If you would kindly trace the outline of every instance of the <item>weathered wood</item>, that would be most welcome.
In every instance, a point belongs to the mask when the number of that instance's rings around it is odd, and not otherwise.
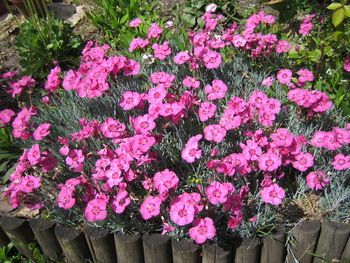
[[[55,230],[55,234],[61,246],[65,256],[66,262],[71,263],[80,263],[84,262],[88,259],[92,259],[89,249],[84,236],[82,232],[69,228],[58,225],[56,225]]]
[[[171,241],[169,237],[165,235],[155,234],[150,234],[152,235],[147,235],[143,236],[143,245],[144,257],[145,263],[153,263],[155,262],[170,263],[172,262],[172,258]]]
[[[57,239],[55,235],[55,227],[56,223],[54,222],[41,219],[30,219],[29,222],[31,228],[41,248],[43,253],[48,257],[55,260],[58,260],[62,258],[62,250]]]
[[[177,239],[172,239],[172,247],[173,263],[198,263],[202,262],[200,254],[201,254],[201,250],[200,247],[191,240],[184,239],[179,241],[175,240]]]
[[[85,227],[83,231],[85,235],[87,243],[90,249],[93,259],[95,263],[110,263],[117,262],[113,236],[108,230],[100,228],[89,227]]]
[[[205,263],[225,263],[232,262],[233,252],[233,248],[225,249],[221,247],[216,244],[206,244],[202,246],[203,255],[202,262]]]
[[[350,261],[350,235],[349,237],[347,243],[343,251],[341,259],[341,262],[345,262],[347,261],[345,260]]]
[[[0,247],[2,247],[7,246],[10,242],[10,240],[6,234],[0,226]],[[1,221],[1,215],[0,217],[0,223]]]
[[[266,237],[262,239],[262,245],[260,262],[263,263],[283,263],[285,259],[286,255],[286,247],[285,249],[286,236],[284,230],[285,229],[279,229],[277,232],[270,237]]]
[[[118,233],[114,233],[114,237],[118,263],[140,263],[144,262],[144,258],[142,240],[140,236],[138,235],[129,235]]]
[[[313,255],[315,251],[318,239],[320,233],[321,225],[320,221],[316,220],[309,222],[302,222],[296,225],[293,230],[293,234],[294,240],[292,244],[292,251],[288,253],[286,263],[312,263],[313,259]]]
[[[250,239],[244,238],[241,242],[237,247],[235,253],[235,258],[234,262],[237,263],[259,263],[260,257],[260,252],[261,248],[260,241],[259,239]]]
[[[34,235],[30,228],[27,220],[26,219],[4,216],[1,219],[1,225],[4,231],[9,238],[14,244],[18,251],[22,254],[26,256],[27,258],[34,259],[33,251],[29,247],[30,243],[34,242]]]
[[[319,239],[317,244],[317,248],[315,254],[318,257],[314,259],[313,263],[318,263],[325,262],[320,258],[323,258],[331,261],[334,260],[339,260],[346,245],[350,232],[350,224],[332,222],[328,221],[323,221],[321,227],[321,231]]]

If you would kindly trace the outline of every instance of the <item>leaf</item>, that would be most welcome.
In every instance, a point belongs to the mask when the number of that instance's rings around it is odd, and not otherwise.
[[[345,5],[343,8],[345,15],[345,16],[350,17],[350,5]]]
[[[328,6],[327,5],[327,9],[331,10],[335,10],[343,6],[342,5],[341,3],[333,3],[331,4]]]
[[[3,172],[6,168],[8,164],[10,161],[11,160],[9,160],[2,162],[0,165],[0,172]]]
[[[3,176],[2,181],[3,183],[7,183],[9,180],[10,176],[13,172],[15,168],[15,164],[13,167],[9,169],[5,175]]]
[[[345,12],[343,8],[339,9],[338,9],[333,13],[332,18],[332,22],[335,27],[337,27],[343,20],[345,16]]]
[[[344,36],[344,32],[340,31],[337,31],[333,33],[334,40],[337,41],[341,40]]]
[[[184,16],[183,14],[183,18],[182,16],[184,23],[187,25],[185,26],[192,27],[195,25],[196,21],[196,17],[189,14],[185,14]]]
[[[288,53],[289,57],[292,58],[298,58],[299,54],[297,53],[299,52],[294,49],[296,48],[291,48]]]

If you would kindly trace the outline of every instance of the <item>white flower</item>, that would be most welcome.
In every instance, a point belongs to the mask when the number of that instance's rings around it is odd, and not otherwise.
[[[205,7],[206,12],[215,12],[216,8],[217,10],[217,5],[213,3],[210,4]]]
[[[149,54],[150,53],[145,53],[142,57],[142,59],[145,63],[150,64],[154,63],[155,60],[153,55]]]
[[[164,28],[169,28],[173,27],[174,23],[174,22],[170,20],[165,23],[164,24]]]

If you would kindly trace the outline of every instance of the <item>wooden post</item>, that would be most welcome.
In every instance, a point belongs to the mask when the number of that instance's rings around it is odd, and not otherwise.
[[[114,233],[115,246],[117,255],[118,263],[140,263],[144,262],[144,256],[143,251],[142,240],[140,236],[138,235],[129,235],[118,233]]]
[[[233,248],[227,249],[225,249],[221,247],[216,244],[212,244],[208,245],[206,244],[202,247],[203,253],[203,257],[202,262],[205,263],[213,263],[211,262],[219,263],[223,263],[232,262],[233,250]]]
[[[346,262],[346,260],[350,261],[350,235],[347,242],[347,243],[343,251],[341,259],[341,262]]]
[[[30,243],[34,242],[34,235],[26,219],[17,218],[13,217],[3,216],[1,219],[1,225],[4,231],[9,238],[14,244],[17,249],[20,253],[24,255],[28,258],[34,260],[33,251],[29,247]]]
[[[113,236],[108,230],[100,228],[88,227],[88,226],[84,228],[84,232],[88,246],[89,246],[94,262],[99,263],[110,263],[117,262]]]
[[[259,263],[260,261],[260,241],[257,237],[257,239],[253,239],[243,238],[243,239],[236,249],[234,262],[237,263]]]
[[[173,263],[201,263],[201,257],[200,255],[201,251],[200,247],[191,240],[183,239],[179,241],[175,240],[177,239],[172,239],[172,245]]]
[[[167,235],[155,234],[150,234],[152,235],[147,235],[143,236],[143,246],[145,263],[151,263],[158,262],[167,263],[171,263],[172,261],[171,241],[169,237]]]
[[[293,230],[293,235],[294,239],[292,245],[292,251],[288,253],[286,263],[312,263],[313,259],[313,256],[319,236],[321,225],[320,221],[316,220],[309,222],[302,222],[296,225]]]
[[[66,262],[71,263],[83,263],[88,259],[92,259],[87,243],[82,232],[69,228],[58,225],[56,225],[55,230],[55,234],[61,246],[65,256]]]
[[[58,260],[62,258],[62,250],[55,235],[54,231],[56,223],[54,222],[41,219],[30,219],[29,223],[32,230],[44,254],[48,257],[55,260]]]
[[[340,260],[343,251],[346,245],[350,232],[350,226],[349,224],[333,222],[327,221],[323,221],[321,227],[321,231],[319,239],[317,244],[317,248],[315,254],[316,256],[313,262],[318,263],[324,262],[323,258],[329,260]]]
[[[262,239],[262,244],[261,257],[260,262],[263,263],[283,263],[285,259],[286,255],[286,251],[285,244],[286,240],[285,231],[282,227],[281,229],[278,229],[276,233],[271,235],[273,236],[271,237],[266,237]]]

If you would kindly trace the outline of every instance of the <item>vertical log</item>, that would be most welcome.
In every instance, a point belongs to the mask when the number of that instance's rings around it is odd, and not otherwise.
[[[58,260],[62,258],[62,250],[55,235],[54,228],[55,230],[55,222],[39,219],[31,219],[29,222],[31,228],[44,254],[50,258],[56,260]]]
[[[309,222],[302,222],[298,224],[294,227],[293,232],[294,241],[292,245],[292,251],[288,253],[287,259],[287,263],[312,263],[315,250],[318,239],[320,233],[321,225],[320,221],[316,220]]]
[[[349,237],[347,243],[344,249],[342,254],[341,261],[342,262],[350,261],[350,235]]]
[[[170,263],[172,262],[172,258],[171,241],[169,237],[165,235],[157,234],[150,234],[152,235],[147,235],[143,236],[143,246],[145,263],[153,263],[155,262]]]
[[[172,239],[172,245],[173,263],[198,263],[202,262],[201,259],[200,253],[201,253],[200,247],[191,240],[187,240],[185,239],[178,241],[176,239]]]
[[[94,262],[99,263],[110,263],[117,262],[113,236],[108,230],[100,228],[88,227],[84,227],[84,233],[93,258]]]
[[[286,240],[285,231],[282,227],[282,229],[278,229],[277,232],[270,237],[266,237],[262,239],[262,247],[260,263],[283,263],[285,259],[286,255],[286,251],[285,244]]]
[[[1,219],[1,225],[4,231],[9,238],[14,244],[17,249],[20,253],[33,260],[34,260],[34,256],[33,252],[29,247],[30,243],[34,242],[34,235],[26,219],[17,218],[13,217],[3,216]]]
[[[233,250],[233,248],[225,249],[221,247],[216,244],[212,244],[208,245],[206,244],[202,247],[203,253],[203,257],[202,262],[205,263],[225,263],[232,262]]]
[[[328,260],[340,260],[343,251],[346,245],[350,232],[350,225],[343,223],[332,222],[328,221],[323,221],[321,227],[321,231],[319,239],[317,244],[317,248],[315,254],[318,257],[314,259],[313,263],[319,263],[324,262],[321,258]]]
[[[71,263],[83,263],[88,259],[92,259],[89,249],[83,234],[79,231],[69,228],[58,225],[55,228],[55,234],[61,246],[63,251],[66,258],[66,262]]]
[[[114,237],[118,263],[140,263],[144,262],[144,256],[143,251],[142,240],[140,236],[138,235],[129,235],[118,233],[114,233]]]
[[[252,239],[244,238],[241,243],[236,249],[234,262],[237,263],[259,263],[260,259],[260,252],[261,248],[259,239]]]

